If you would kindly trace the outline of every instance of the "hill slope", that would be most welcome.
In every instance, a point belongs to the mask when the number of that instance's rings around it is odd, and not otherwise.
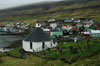
[[[86,17],[90,17],[96,20],[100,20],[99,17],[100,19],[100,0],[63,0],[65,1],[55,2],[47,3],[33,4],[25,6],[14,8],[5,10],[1,10],[0,13],[0,22],[5,22],[18,21],[23,22],[21,21],[26,22],[30,22],[30,23],[34,21],[35,22],[37,18],[41,21],[46,20],[49,18],[64,19],[64,18],[73,17],[77,18]]]

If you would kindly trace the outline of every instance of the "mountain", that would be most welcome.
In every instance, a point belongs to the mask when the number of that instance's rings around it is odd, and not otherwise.
[[[62,0],[64,1],[53,2],[49,2],[51,3],[47,2],[35,4],[32,4],[18,7],[14,8],[7,9],[3,10],[0,11],[0,22],[7,22],[18,21],[16,22],[21,21],[19,22],[24,21],[22,22],[26,21],[31,23],[32,21],[33,19],[33,21],[37,19],[41,21],[42,21],[46,20],[50,18],[63,19],[71,17],[80,18],[89,17],[87,18],[92,18],[96,20],[100,20],[99,17],[100,19],[100,0]]]

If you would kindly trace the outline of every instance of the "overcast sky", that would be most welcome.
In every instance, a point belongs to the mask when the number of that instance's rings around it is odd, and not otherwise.
[[[59,0],[0,0],[0,9],[3,9],[11,7],[23,5],[33,3],[43,2],[48,1],[61,1]]]

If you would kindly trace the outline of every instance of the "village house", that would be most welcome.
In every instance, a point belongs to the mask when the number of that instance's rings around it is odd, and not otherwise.
[[[50,23],[50,27],[53,29],[55,29],[57,27],[57,23],[53,22],[55,23]]]
[[[77,31],[77,26],[72,26],[72,31]]]
[[[28,29],[29,28],[29,24],[23,23],[24,22],[20,23],[16,23],[16,27],[22,29]]]
[[[90,30],[90,37],[99,38],[100,38],[100,30]]]
[[[65,26],[64,24],[62,27],[62,30],[66,30],[67,28],[66,24]]]
[[[63,36],[63,31],[61,30],[51,30],[50,35],[53,39],[54,38],[58,37]]]
[[[64,22],[69,23],[73,22],[74,20],[74,18],[69,18],[65,20],[64,21]]]
[[[48,22],[55,22],[57,20],[55,19],[49,19]]]
[[[41,23],[40,22],[36,22],[35,28],[36,27],[41,27]]]
[[[92,25],[87,24],[85,26],[84,24],[85,31],[88,31],[90,26]]]
[[[11,23],[4,26],[6,27],[3,27],[3,30],[7,32],[14,32],[15,31],[14,27],[15,27],[13,23]]]
[[[67,31],[68,31],[72,30],[72,26],[70,25],[67,26]]]
[[[76,24],[77,29],[78,29],[83,26],[81,25],[83,24],[78,23],[79,24]]]
[[[43,28],[42,27],[43,31],[48,32],[50,32],[50,30],[47,26],[47,28]]]
[[[16,25],[17,29],[18,27],[19,29],[21,24],[17,22]]]
[[[0,32],[3,32],[5,30],[2,28],[0,28]]]
[[[80,23],[82,21],[79,19],[74,19],[75,24],[76,23]]]
[[[89,26],[88,30],[98,30],[97,26],[95,24],[91,24],[93,25]]]
[[[88,30],[87,32],[83,32],[83,36],[90,37],[90,32]]]
[[[46,26],[46,22],[45,21],[41,23],[41,26]]]
[[[99,31],[100,29],[100,22],[96,22],[95,24],[97,27]]]
[[[95,22],[91,19],[85,19],[84,22],[84,24],[93,24]]]
[[[27,52],[39,52],[48,48],[51,48],[57,46],[57,42],[53,41],[54,40],[50,38],[41,28],[37,27],[38,28],[34,28],[34,29],[28,36],[24,38],[23,43],[23,49]]]

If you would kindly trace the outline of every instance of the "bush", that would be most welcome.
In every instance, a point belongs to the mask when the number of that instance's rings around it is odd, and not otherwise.
[[[0,53],[0,57],[7,56],[7,54],[5,53]]]
[[[87,44],[86,43],[88,42],[86,40],[84,40],[80,42],[77,44],[73,42],[67,42],[67,44],[60,43],[58,44],[58,47],[60,47],[63,48],[62,50],[62,53],[59,52],[59,50],[56,51],[56,52],[52,51],[52,48],[51,51],[48,51],[48,53],[45,54],[43,54],[45,58],[52,59],[52,60],[54,59],[55,60],[55,59],[60,59],[63,60],[64,62],[72,63],[78,61],[78,60],[82,60],[86,58],[89,58],[97,54],[100,51],[100,44],[99,44],[100,42],[95,42],[95,41],[92,41],[90,42],[90,48],[91,48],[91,51],[89,52],[87,48]],[[72,46],[74,47],[77,48],[77,54],[73,54],[73,53],[72,54],[69,47]],[[80,49],[78,49],[78,47],[80,47]],[[65,38],[64,41],[65,41]],[[79,45],[77,46],[77,45]],[[83,47],[83,46],[85,46]],[[81,51],[81,50],[83,50]],[[84,51],[82,52],[82,51]],[[63,40],[63,39],[62,39]],[[63,47],[64,47],[64,48]],[[55,48],[56,49],[56,48]]]
[[[19,47],[15,49],[5,53],[8,54],[6,55],[17,58],[21,58],[22,56],[21,52],[20,54],[20,49],[22,49],[22,47]]]

